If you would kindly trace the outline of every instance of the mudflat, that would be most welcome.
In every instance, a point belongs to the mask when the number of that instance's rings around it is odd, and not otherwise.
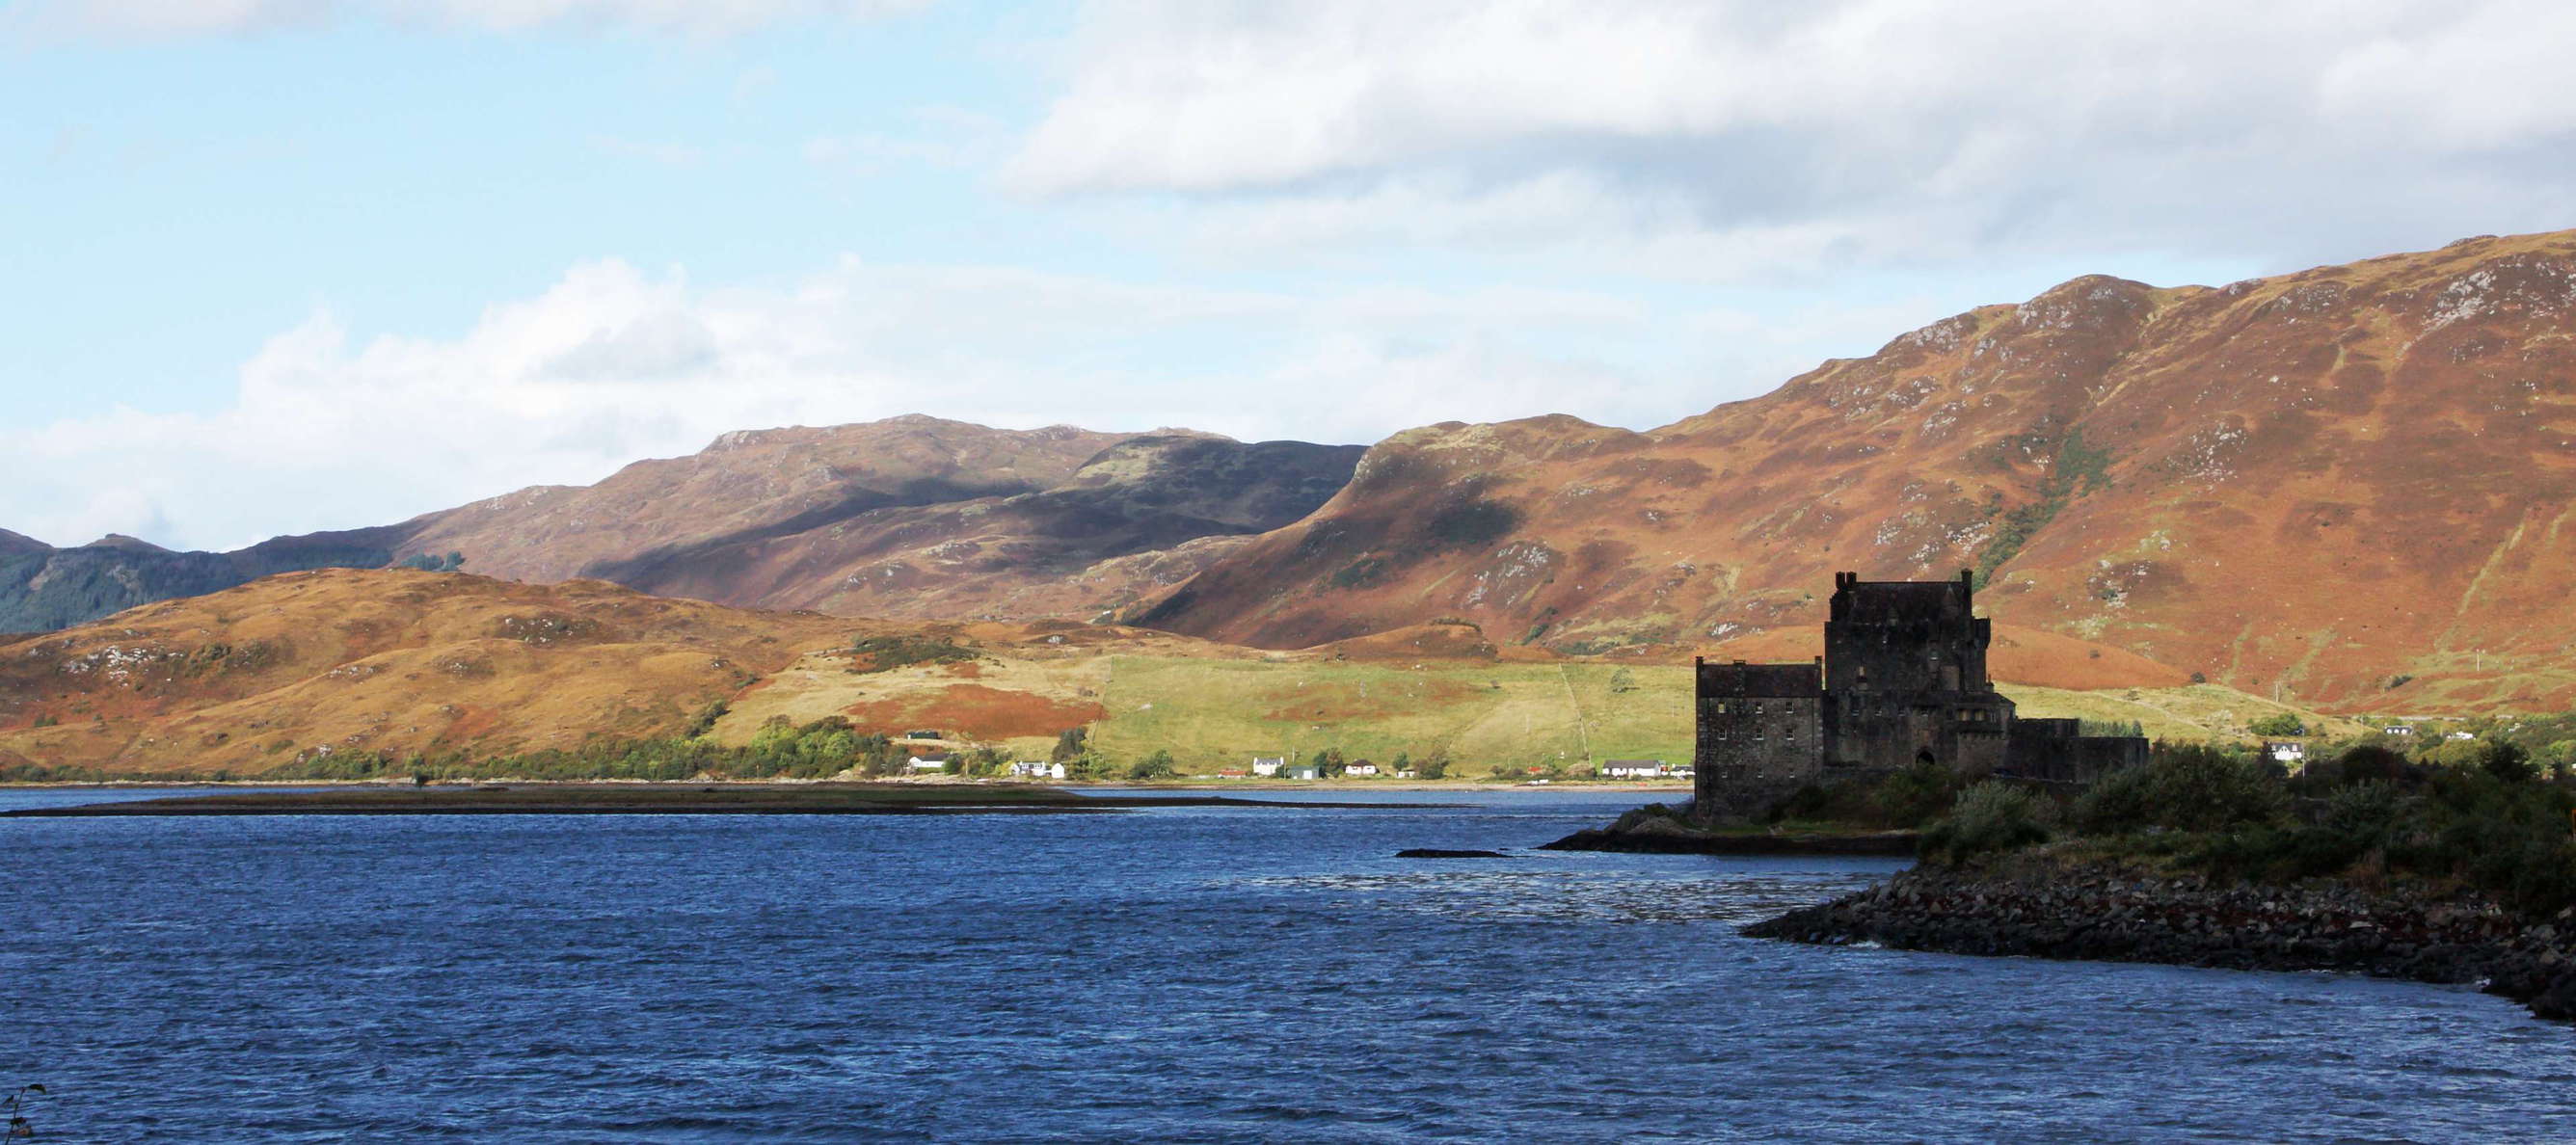
[[[959,784],[733,784],[515,783],[472,786],[387,787],[229,793],[5,811],[0,816],[33,817],[483,814],[932,814],[955,813],[1108,813],[1148,807],[1354,808],[1385,807],[1389,804],[1246,799],[1226,796],[1137,794],[1101,798],[1044,786]]]

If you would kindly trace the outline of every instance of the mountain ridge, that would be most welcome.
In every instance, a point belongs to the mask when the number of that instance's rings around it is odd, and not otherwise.
[[[324,567],[461,567],[502,578],[549,583],[589,577],[747,607],[823,607],[882,615],[929,616],[954,608],[1011,615],[1094,615],[1192,573],[1221,546],[1195,542],[1258,533],[1296,519],[1339,487],[1363,447],[1241,441],[1190,429],[1108,433],[1061,425],[1015,431],[916,414],[852,425],[729,431],[695,454],[633,462],[592,486],[529,486],[392,525],[276,538],[231,553],[177,552],[117,535],[65,550],[13,534],[0,538],[0,632],[61,629],[148,602],[220,590],[276,573]],[[920,578],[850,579],[910,559],[945,591],[923,593]],[[942,546],[1019,554],[1025,563],[935,561]],[[809,583],[787,579],[798,569],[813,571]]]
[[[2494,238],[2212,287],[2159,288],[2103,275],[2076,277],[2017,305],[1983,306],[1896,336],[1869,357],[1829,361],[1770,392],[1641,432],[1557,417],[1409,429],[1372,448],[1349,486],[1308,519],[1243,546],[1122,617],[1210,639],[1291,648],[1456,614],[1567,652],[1640,644],[1702,644],[1821,620],[1815,589],[1839,569],[1885,578],[1936,578],[1975,568],[1996,618],[2112,645],[2240,686],[2346,705],[2563,705],[2576,699],[2567,633],[2576,615],[2533,571],[2576,557],[2567,506],[2576,488],[2576,231]]]

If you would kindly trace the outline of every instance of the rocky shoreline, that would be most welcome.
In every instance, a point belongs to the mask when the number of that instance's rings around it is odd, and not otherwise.
[[[2024,853],[1971,869],[1920,866],[1868,890],[1748,926],[1746,935],[1820,944],[1876,943],[1898,949],[2266,970],[2329,970],[2432,983],[2482,985],[2487,991],[2523,1002],[2540,1018],[2576,1021],[2576,909],[2532,925],[2473,895],[2375,893],[2345,884],[2317,881],[2294,886],[2264,886],[2146,872],[2106,862]]]

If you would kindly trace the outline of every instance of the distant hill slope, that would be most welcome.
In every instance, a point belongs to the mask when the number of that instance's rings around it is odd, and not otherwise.
[[[1016,432],[916,415],[857,425],[731,434],[691,457],[637,463],[593,487],[531,489],[418,519],[400,552],[406,557],[461,552],[468,570],[531,581],[591,576],[651,591],[750,607],[812,608],[841,614],[902,617],[1091,616],[1194,574],[1224,548],[1196,541],[1261,533],[1300,519],[1345,485],[1365,448],[1290,442],[1243,443],[1186,429],[1112,435],[1063,426]]]
[[[584,576],[724,603],[894,615],[1092,615],[1189,576],[1224,549],[1224,539],[1259,533],[1301,518],[1345,484],[1363,448],[1288,442],[1243,443],[1181,429],[1122,435],[1059,426],[1019,432],[915,415],[856,425],[730,432],[696,455],[634,463],[592,487],[537,486],[391,526],[277,539],[233,553],[176,553],[120,536],[61,551],[15,534],[0,534],[0,632],[54,630],[156,600],[212,592],[280,571],[461,560],[469,572],[543,583]]]
[[[406,531],[401,525],[277,538],[231,553],[175,552],[114,534],[85,546],[57,549],[13,533],[0,535],[0,632],[39,632],[76,625],[144,603],[217,591],[276,573],[326,567],[378,567],[391,563]]]
[[[409,521],[403,555],[462,553],[470,570],[507,579],[559,582],[607,566],[649,569],[686,563],[693,556],[742,542],[787,535],[894,506],[912,506],[1052,489],[1103,450],[1137,435],[1095,432],[1064,426],[1017,432],[911,414],[876,422],[820,428],[799,427],[726,433],[695,455],[635,462],[592,486],[535,486]]]
[[[1052,488],[1021,493],[881,509],[816,527],[687,552],[684,560],[652,557],[595,566],[596,574],[653,591],[769,607],[802,607],[840,614],[916,618],[1090,616],[1191,575],[1230,547],[1225,542],[1294,523],[1345,485],[1365,448],[1287,442],[1243,443],[1208,437],[1156,435],[1128,439],[1105,449]]]
[[[1235,548],[1193,579],[1126,615],[1137,622],[1218,640],[1294,648],[1456,615],[1513,638],[1576,651],[1639,643],[1705,643],[1819,624],[1831,572],[1936,578],[1974,567],[1988,583],[1979,603],[2010,624],[2094,640],[2254,692],[2352,708],[2557,707],[2575,703],[2576,433],[2576,232],[2497,238],[2213,288],[2160,289],[2114,278],[2077,278],[2020,305],[1982,307],[1898,337],[1869,358],[1832,361],[1771,393],[1641,434],[1554,416],[1484,426],[1449,423],[1401,433],[1370,450],[1351,484],[1309,519]]]

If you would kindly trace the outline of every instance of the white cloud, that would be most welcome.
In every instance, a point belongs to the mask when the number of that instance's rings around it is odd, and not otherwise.
[[[273,337],[240,368],[232,400],[212,414],[116,410],[0,434],[0,453],[26,460],[29,477],[0,487],[0,523],[60,544],[121,530],[180,547],[232,547],[276,533],[377,524],[539,483],[592,481],[637,458],[691,453],[725,430],[870,419],[915,411],[1020,427],[1066,422],[1115,429],[1183,424],[1249,438],[1367,441],[1423,421],[1574,411],[1636,425],[1691,413],[1715,401],[1700,370],[1636,351],[1662,319],[1635,301],[1576,291],[1498,285],[1450,290],[1382,286],[1328,294],[1162,287],[1009,268],[879,265],[846,259],[783,287],[708,289],[613,261],[577,266],[542,294],[493,306],[458,337],[356,336],[325,312]]]
[[[512,31],[551,25],[624,28],[719,36],[788,21],[872,19],[921,7],[930,0],[34,0],[12,17],[20,25],[59,34],[158,37],[257,32],[354,20],[381,20],[460,29]]]
[[[1313,0],[1287,5],[1166,0],[1108,0],[1090,5],[1057,59],[1064,87],[1005,167],[1004,184],[1032,196],[1178,195],[1204,202],[1244,242],[1561,245],[1585,235],[1658,261],[1730,278],[1763,263],[1867,265],[1990,250],[2250,250],[2285,259],[2389,249],[2480,231],[2559,227],[2576,207],[2576,93],[2563,52],[2576,38],[2576,6],[2503,0],[2316,0],[2250,5],[2232,0],[2172,0],[2150,5],[2071,5],[2049,0],[1829,0],[1799,5],[1652,0]]]

